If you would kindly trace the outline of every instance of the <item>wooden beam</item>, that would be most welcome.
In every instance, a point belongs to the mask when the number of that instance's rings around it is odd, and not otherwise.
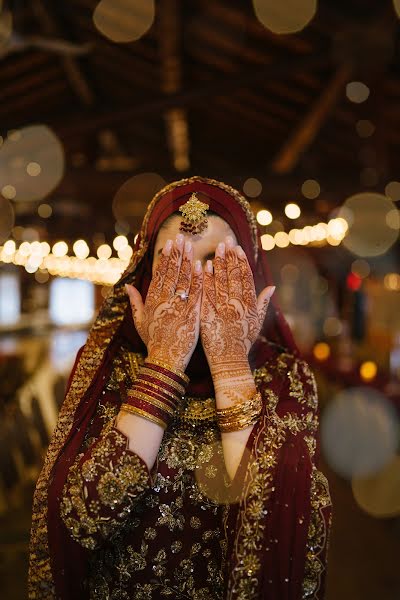
[[[337,71],[325,89],[295,130],[285,143],[272,163],[271,167],[273,172],[280,174],[284,174],[293,170],[297,163],[301,155],[311,144],[317,135],[326,120],[332,112],[343,90],[344,85],[348,82],[352,72],[352,66],[349,64],[343,64]]]
[[[166,95],[180,93],[182,85],[182,64],[180,46],[182,28],[181,26],[180,3],[176,0],[161,0],[158,7],[158,39],[160,52],[161,88]],[[167,109],[164,113],[167,141],[172,157],[172,162],[176,170],[180,172],[186,171],[190,168],[189,151],[189,137],[187,113],[183,107],[173,107]]]
[[[61,56],[60,60],[68,80],[72,88],[82,104],[88,107],[93,105],[95,101],[95,96],[76,58],[69,56]],[[44,32],[48,35],[54,35],[58,36],[63,34],[62,29],[58,24],[55,18],[52,16],[42,0],[36,0],[32,4],[32,9]]]

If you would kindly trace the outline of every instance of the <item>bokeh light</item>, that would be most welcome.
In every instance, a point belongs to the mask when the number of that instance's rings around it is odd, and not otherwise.
[[[299,217],[301,213],[301,209],[300,208],[297,204],[293,203],[290,203],[285,206],[285,213],[287,217],[291,219],[295,219]]]
[[[326,336],[331,337],[338,336],[342,332],[343,326],[342,327],[342,322],[336,317],[331,316],[326,319],[323,325],[323,331]]]
[[[77,257],[83,259],[89,256],[90,251],[88,246],[85,240],[81,239],[74,242],[73,246],[73,250],[74,252]]]
[[[114,197],[112,208],[114,216],[117,222],[124,222],[128,224],[128,230],[134,231],[140,227],[144,215],[150,202],[155,194],[163,188],[166,184],[165,180],[159,175],[155,173],[148,172],[133,176],[129,179],[119,188]],[[122,233],[121,230],[117,233]]]
[[[271,224],[273,219],[272,215],[269,210],[262,209],[257,212],[256,217],[258,223],[264,226]]]
[[[324,361],[328,359],[331,353],[331,352],[330,348],[328,344],[324,342],[320,342],[316,344],[315,345],[313,349],[313,354],[315,358],[319,361]]]
[[[53,210],[51,206],[48,204],[44,203],[39,205],[37,211],[39,216],[43,218],[49,218],[52,214]]]
[[[376,376],[377,372],[377,366],[375,362],[371,361],[366,361],[361,364],[359,371],[360,369],[360,375],[364,382],[372,381]]]
[[[346,84],[346,94],[348,99],[354,103],[361,103],[367,100],[369,96],[370,91],[367,85],[362,82],[358,81],[354,81]]]
[[[63,177],[65,161],[62,145],[54,133],[46,125],[33,125],[9,133],[6,140],[0,149],[0,180],[6,183],[1,192],[5,195],[4,190],[14,190],[11,197],[8,193],[7,198],[12,198],[16,201],[28,201],[41,200],[54,190]]]
[[[107,259],[111,257],[112,253],[112,248],[107,244],[103,244],[97,248],[97,255],[99,259]]]
[[[384,254],[394,243],[398,239],[399,231],[388,226],[386,219],[388,213],[396,207],[391,200],[382,194],[372,193],[359,193],[347,199],[339,213],[344,215],[350,212],[352,216],[351,222],[346,236],[342,242],[346,248],[355,254],[362,257],[377,256]]]
[[[368,120],[362,119],[357,121],[356,126],[356,130],[358,134],[361,138],[367,138],[371,136],[372,136],[375,131],[375,127],[373,123]]]
[[[317,180],[309,179],[305,181],[304,181],[302,185],[301,189],[303,196],[309,199],[314,199],[318,197],[320,193],[320,186]]]
[[[351,266],[351,270],[353,274],[362,279],[366,277],[370,274],[370,266],[368,262],[366,260],[362,259],[358,259],[354,260]]]
[[[400,182],[396,181],[390,181],[385,187],[385,194],[388,198],[394,202],[400,200]]]
[[[68,251],[68,245],[63,241],[59,241],[54,244],[52,248],[52,253],[57,257],[62,257],[66,255]],[[21,252],[21,248],[20,246],[20,250]]]
[[[250,178],[245,181],[245,182],[243,186],[243,190],[246,196],[253,198],[257,197],[261,194],[262,190],[262,185],[260,181],[258,179],[254,178]]]
[[[400,290],[400,275],[397,273],[389,273],[385,275],[384,280],[384,286],[387,290],[392,291],[396,291]]]
[[[261,236],[261,240],[262,248],[267,251],[272,250],[275,246],[275,241],[273,236],[269,234],[265,234]]]
[[[286,34],[300,31],[307,26],[314,16],[317,9],[317,0],[287,0],[281,3],[277,3],[276,0],[253,0],[255,14],[259,21],[268,29],[274,33],[281,34]]]
[[[327,406],[322,416],[321,423],[321,440],[325,459],[336,472],[347,478],[370,475],[378,471],[395,455],[398,439],[398,425],[394,409],[384,396],[377,391],[366,387],[359,387],[345,390],[339,393]]]
[[[115,42],[120,43],[132,42],[139,39],[146,33],[153,23],[155,14],[155,5],[154,0],[126,0],[101,0],[94,10],[93,17],[93,21],[98,30],[106,37]]]

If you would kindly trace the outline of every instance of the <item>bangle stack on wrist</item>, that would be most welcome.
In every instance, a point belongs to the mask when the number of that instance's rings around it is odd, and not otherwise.
[[[121,410],[141,416],[159,425],[164,429],[166,429],[173,417],[177,407],[184,395],[190,379],[181,371],[172,367],[166,363],[157,359],[145,359],[144,364],[140,369],[138,376],[133,387],[129,390],[126,401],[121,406]]]
[[[218,423],[220,431],[224,433],[244,429],[256,422],[262,411],[262,398],[261,394],[258,390],[251,398],[245,401],[228,408],[216,410]]]

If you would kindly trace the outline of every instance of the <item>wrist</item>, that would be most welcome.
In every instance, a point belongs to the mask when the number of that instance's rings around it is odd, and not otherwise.
[[[218,362],[217,360],[210,365],[210,369],[213,381],[226,380],[232,379],[236,380],[243,377],[248,378],[249,374],[252,378],[252,371],[247,357],[236,359],[230,359]]]

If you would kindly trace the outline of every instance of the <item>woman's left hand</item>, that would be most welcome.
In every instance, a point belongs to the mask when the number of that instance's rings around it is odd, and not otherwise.
[[[203,290],[200,321],[200,331],[201,341],[213,376],[230,371],[240,370],[248,361],[248,354],[262,327],[270,299],[275,289],[274,285],[263,288],[257,299],[253,275],[246,254],[240,246],[234,246],[232,238],[228,236],[226,240],[226,247],[222,241],[218,246],[215,255],[213,273],[211,261],[207,261],[203,282]],[[211,272],[207,268],[211,266]]]

